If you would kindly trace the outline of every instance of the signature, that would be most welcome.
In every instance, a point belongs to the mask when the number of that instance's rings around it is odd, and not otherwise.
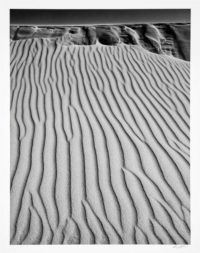
[[[174,245],[173,248],[180,249],[185,247],[185,245]]]

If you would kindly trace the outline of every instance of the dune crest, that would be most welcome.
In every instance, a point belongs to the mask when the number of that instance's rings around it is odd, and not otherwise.
[[[169,55],[185,60],[189,61],[190,57],[190,24],[186,24],[145,24],[141,25],[137,24],[133,25],[109,25],[87,26],[69,26],[61,27],[19,26],[21,27],[11,26],[10,36],[11,40],[17,40],[35,38],[48,38],[52,40],[57,40],[57,39],[66,45],[93,45],[98,44],[114,46],[123,43],[129,45],[139,45],[151,52]]]

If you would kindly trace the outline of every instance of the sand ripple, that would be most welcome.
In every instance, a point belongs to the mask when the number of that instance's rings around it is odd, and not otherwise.
[[[11,51],[11,183],[11,244],[183,244],[190,243],[190,217],[189,154],[189,111],[190,69],[189,62],[149,52],[139,46],[120,44],[116,46],[92,45],[85,46],[65,45],[58,39],[53,41],[46,39],[12,40],[10,45]]]

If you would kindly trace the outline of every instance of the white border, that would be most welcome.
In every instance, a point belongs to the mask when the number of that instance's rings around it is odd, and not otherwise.
[[[0,242],[0,252],[4,253],[11,252],[44,252],[45,250],[49,253],[54,252],[63,252],[70,251],[75,252],[79,251],[88,253],[101,252],[134,252],[172,252],[176,250],[183,252],[193,253],[200,252],[200,247],[199,243],[200,239],[200,168],[200,119],[200,82],[199,78],[200,68],[200,32],[199,28],[200,20],[200,0],[162,0],[132,0],[128,1],[123,0],[119,1],[103,0],[96,1],[92,0],[72,0],[71,2],[66,0],[61,1],[39,0],[5,0],[1,0],[0,9],[1,30],[0,47],[1,51],[0,58],[0,72],[1,76],[0,87],[0,161]],[[9,90],[10,85],[9,78],[9,9],[16,8],[21,9],[28,8],[41,9],[39,8],[50,9],[91,9],[95,8],[106,9],[121,9],[126,8],[135,9],[184,8],[191,8],[192,15],[191,24],[191,40],[192,44],[191,51],[191,193],[191,205],[192,211],[191,220],[192,230],[191,245],[184,246],[156,245],[119,245],[99,246],[95,245],[83,246],[79,245],[75,246],[54,245],[46,246],[17,246],[9,245],[9,201],[10,197],[9,192],[9,165],[10,155],[9,136],[10,132],[9,115],[10,115],[9,108],[10,97]]]

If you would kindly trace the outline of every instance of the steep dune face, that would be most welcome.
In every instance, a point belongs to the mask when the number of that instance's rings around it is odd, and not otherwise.
[[[164,55],[149,52],[138,45],[127,45],[123,43],[112,46],[100,45],[66,45],[60,38],[53,40],[42,38],[11,41],[10,45],[11,53],[11,214],[11,244],[184,244],[190,243],[189,128],[189,92],[190,88],[189,77],[190,67],[188,62]],[[155,32],[155,44],[163,39],[159,33]]]
[[[10,33],[10,38],[13,40],[17,40],[35,38],[41,38],[58,39],[62,40],[62,43],[68,45],[93,45],[99,43],[105,45],[117,45],[123,43],[131,45],[139,45],[148,51],[160,54],[164,54],[173,56],[185,60],[190,60],[190,24],[184,23],[182,24],[151,24],[119,25],[109,25],[85,26],[45,27],[35,26],[37,27],[25,26],[11,26]]]

